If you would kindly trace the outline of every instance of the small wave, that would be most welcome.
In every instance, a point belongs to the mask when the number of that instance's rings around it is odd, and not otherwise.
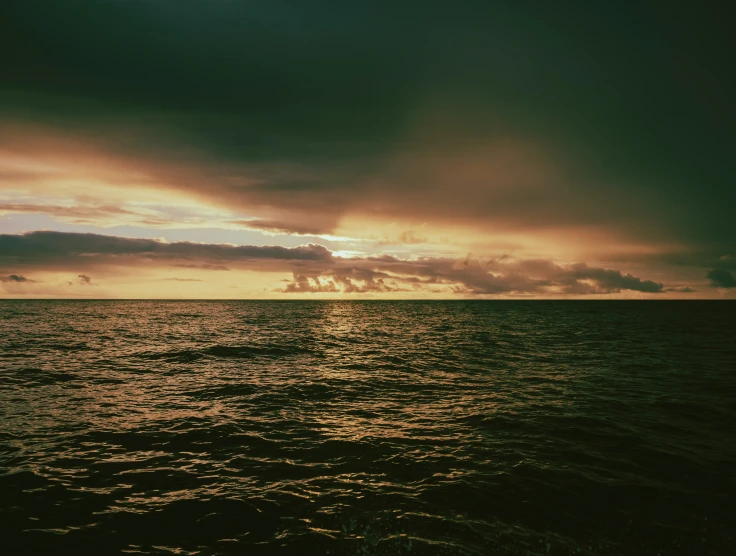
[[[207,357],[227,359],[246,359],[258,357],[265,357],[274,358],[296,356],[305,354],[318,355],[320,354],[311,350],[294,346],[265,345],[245,346],[216,345],[194,349],[174,350],[162,352],[145,352],[137,355],[141,358],[147,360],[160,360],[174,362],[191,363]]]
[[[736,311],[676,304],[662,314],[657,305],[577,302],[568,304],[505,303],[228,303],[224,304],[111,302],[84,305],[55,302],[53,315],[34,301],[22,325],[0,320],[0,508],[5,545],[22,544],[26,553],[331,554],[628,554],[731,554],[735,458],[733,393],[736,362],[731,339]]]

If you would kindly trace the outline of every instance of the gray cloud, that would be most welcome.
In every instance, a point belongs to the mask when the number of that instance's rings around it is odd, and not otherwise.
[[[732,288],[736,287],[736,277],[732,273],[725,269],[721,268],[722,269],[714,269],[707,272],[706,277],[710,280],[713,287],[724,288]]]
[[[373,257],[364,259],[336,260],[333,266],[324,270],[320,275],[295,275],[294,281],[286,286],[283,291],[288,293],[333,291],[338,290],[348,293],[418,291],[431,286],[445,286],[459,293],[478,294],[568,294],[572,295],[617,293],[626,290],[657,294],[663,292],[663,285],[614,270],[583,265],[559,266],[550,261],[524,261],[505,264],[498,261],[459,260],[439,258],[428,258],[406,262],[392,257]]]
[[[589,267],[585,264],[574,265],[564,272],[568,273],[577,280],[586,279],[595,281],[598,285],[598,287],[606,291],[619,291],[623,289],[651,293],[660,293],[663,289],[663,284],[654,282],[649,280],[642,280],[629,274],[624,275],[620,272],[615,270]]]
[[[322,292],[337,293],[340,291],[332,280],[321,281],[319,276],[307,276],[294,274],[294,278],[292,282],[288,283],[283,290],[286,293],[318,293]]]
[[[388,292],[409,291],[400,287],[396,282],[405,282],[419,279],[393,276],[387,273],[368,268],[346,266],[333,268],[328,271],[328,283],[344,293],[383,293]]]
[[[13,274],[4,277],[0,277],[0,282],[9,283],[32,283],[36,281],[27,278],[20,275]]]
[[[90,277],[84,274],[81,274],[76,277],[79,279],[80,284],[85,285],[91,285],[92,281]]]
[[[308,276],[295,274],[292,282],[288,283],[282,291],[286,293],[381,293],[391,292],[410,291],[396,286],[395,281],[392,286],[382,278],[375,279],[369,278],[355,278],[346,273],[333,271],[325,276]]]
[[[98,266],[133,266],[143,260],[174,265],[194,265],[194,268],[224,269],[225,263],[256,264],[265,264],[269,261],[290,261],[294,263],[325,262],[332,258],[331,252],[321,245],[312,244],[291,248],[276,246],[238,246],[184,242],[166,243],[154,240],[99,235],[43,231],[18,235],[0,234],[0,261],[5,261],[6,266],[52,268],[78,268],[81,264],[86,268]]]

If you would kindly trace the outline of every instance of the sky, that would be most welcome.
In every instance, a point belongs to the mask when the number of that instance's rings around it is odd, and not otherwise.
[[[1,10],[0,70],[0,297],[313,299],[320,298],[547,298],[664,299],[736,298],[736,76],[732,57],[736,47],[726,3],[582,2],[390,2],[183,0],[6,0]]]

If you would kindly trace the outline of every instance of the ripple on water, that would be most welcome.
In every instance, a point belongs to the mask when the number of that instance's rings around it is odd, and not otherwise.
[[[729,335],[736,323],[736,312],[730,303],[522,302],[14,302],[0,303],[0,522],[9,553],[252,554],[728,554],[733,545],[736,445],[736,349]]]

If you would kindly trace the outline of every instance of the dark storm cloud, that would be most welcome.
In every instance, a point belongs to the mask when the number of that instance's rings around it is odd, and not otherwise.
[[[129,1],[49,2],[7,1],[0,50],[4,59],[0,82],[4,117],[75,135],[129,161],[172,185],[251,212],[261,229],[305,233],[330,232],[345,212],[517,228],[551,228],[602,225],[643,241],[673,239],[699,246],[725,248],[736,244],[730,213],[736,202],[736,167],[732,164],[735,85],[731,53],[736,50],[725,7],[583,2],[563,8],[553,3],[425,2],[263,2]],[[514,169],[538,166],[535,144],[566,169],[558,176],[517,175]],[[495,154],[506,145],[522,156],[515,163]]]
[[[714,269],[709,271],[708,270],[706,277],[710,280],[713,287],[726,288],[732,288],[736,287],[736,277],[729,271],[725,269]]]
[[[0,282],[9,283],[32,283],[36,281],[31,280],[23,276],[19,275],[12,274],[8,276],[0,277]]]
[[[19,235],[0,234],[0,260],[18,265],[38,266],[43,267],[69,266],[82,262],[89,265],[104,264],[134,265],[142,260],[169,262],[173,264],[192,265],[196,268],[211,268],[213,264],[221,271],[223,261],[285,260],[302,261],[325,261],[331,259],[332,253],[321,245],[312,244],[291,248],[276,246],[238,246],[184,242],[166,243],[154,240],[87,234],[41,231]],[[197,261],[193,263],[177,262],[188,260]]]
[[[230,266],[268,271],[291,271],[298,268],[310,269],[316,264],[320,269],[332,259],[332,253],[322,245],[310,244],[292,248],[277,246],[240,246],[183,242],[169,243],[153,240],[100,235],[42,231],[18,235],[0,234],[0,265],[20,272],[26,269],[68,270],[77,271],[81,270],[108,273],[112,267],[130,268],[168,266],[217,271],[228,270]],[[88,283],[84,277],[80,275],[80,283]]]
[[[573,266],[565,272],[576,280],[585,279],[594,281],[602,288],[611,291],[618,291],[624,289],[643,292],[656,293],[661,292],[663,288],[663,284],[654,282],[649,280],[642,280],[629,274],[624,275],[619,271],[608,269],[588,267],[586,264],[578,264]]]

